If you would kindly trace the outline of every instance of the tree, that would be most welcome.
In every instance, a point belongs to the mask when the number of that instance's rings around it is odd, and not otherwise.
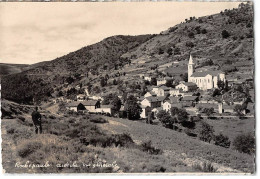
[[[208,33],[207,32],[207,30],[206,29],[202,29],[201,33],[204,34]]]
[[[102,102],[103,105],[110,105],[114,106],[111,108],[117,112],[120,110],[122,103],[118,96],[116,94],[112,94],[112,93],[104,97],[104,100]]]
[[[227,30],[223,30],[222,33],[222,38],[228,38],[230,35],[228,31]]]
[[[184,73],[182,76],[183,81],[188,82],[188,73]]]
[[[115,78],[113,81],[113,85],[117,85],[117,80]]]
[[[167,53],[170,57],[173,53],[173,49],[172,48],[168,48]]]
[[[151,79],[151,85],[155,85],[156,87],[157,83],[157,79],[154,77],[152,78]]]
[[[174,55],[180,55],[181,54],[180,50],[181,49],[177,47],[177,48],[174,49]]]
[[[189,38],[194,38],[194,33],[193,32],[189,32],[188,35]]]
[[[212,126],[211,126],[207,123],[203,121],[201,121],[201,124],[199,130],[199,139],[205,142],[206,142],[210,143],[214,136],[214,130]]]
[[[244,110],[242,106],[243,105],[238,104],[236,105],[235,105],[233,110],[237,113],[238,117],[239,116],[243,115],[242,111]]]
[[[173,119],[169,113],[164,110],[162,110],[158,112],[157,117],[162,123],[165,127],[168,126],[169,126],[175,123],[177,121]]]
[[[170,109],[171,115],[175,121],[177,121],[179,123],[183,123],[183,122],[188,120],[188,114],[186,110],[181,108],[173,107]]]
[[[220,134],[215,136],[214,139],[214,144],[222,147],[229,148],[231,143],[231,142],[227,136],[224,136],[221,132]]]
[[[102,86],[103,88],[106,84],[106,81],[103,76],[100,81],[101,88]]]
[[[164,84],[168,87],[173,87],[173,79],[168,79],[170,80],[166,80],[166,84]]]
[[[142,109],[137,102],[137,99],[132,95],[130,95],[127,99],[125,103],[125,109],[127,112],[127,116],[129,120],[136,120],[140,118],[140,115],[142,111]]]
[[[220,80],[218,80],[217,85],[219,89],[224,90],[225,85],[224,81]]]
[[[209,116],[213,114],[214,112],[214,108],[213,107],[211,108],[204,108],[203,112],[206,113],[207,116]]]
[[[250,133],[246,133],[248,134],[240,134],[234,139],[233,144],[234,148],[240,152],[244,153],[251,154],[255,152],[255,140],[254,136]]]
[[[161,47],[160,46],[158,53],[160,55],[164,53],[164,49]]]

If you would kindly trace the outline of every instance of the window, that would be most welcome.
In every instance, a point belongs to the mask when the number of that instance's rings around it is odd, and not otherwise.
[[[208,83],[210,83],[210,80],[208,78]]]

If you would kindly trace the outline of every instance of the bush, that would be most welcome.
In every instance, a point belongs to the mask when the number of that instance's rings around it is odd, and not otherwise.
[[[192,167],[195,171],[204,172],[213,173],[217,171],[217,169],[213,167],[214,166],[210,163],[204,162],[202,166],[200,164],[196,164],[192,165]]]
[[[228,137],[223,135],[224,134],[218,134],[220,135],[216,135],[214,138],[214,142],[216,142],[214,144],[222,147],[229,148],[230,147],[230,143],[231,143]]]
[[[202,29],[201,33],[204,34],[208,33],[207,32],[207,30],[206,29]]]
[[[222,38],[228,38],[230,35],[228,31],[227,30],[223,30],[222,33]]]
[[[255,152],[255,139],[253,135],[249,133],[247,134],[241,134],[236,137],[233,142],[233,144],[234,148],[240,152],[244,153],[251,154]]]
[[[142,151],[146,152],[152,155],[155,155],[162,154],[162,150],[160,149],[158,149],[154,147],[151,145],[151,141],[147,141],[149,142],[143,142],[141,145],[141,147]]]
[[[194,38],[194,33],[193,32],[189,32],[188,35],[189,38]]]
[[[107,123],[109,122],[105,119],[101,117],[97,117],[99,118],[94,118],[90,119],[91,122],[96,123]]]
[[[200,126],[199,133],[199,139],[205,142],[209,142],[209,144],[212,139],[213,139],[214,135],[213,132],[214,134],[214,130],[212,126],[211,126],[207,123],[203,121],[202,121]]]
[[[90,145],[97,146],[104,147],[104,148],[113,146],[118,147],[133,147],[135,143],[133,141],[129,134],[127,134],[123,133],[125,134],[121,134],[105,135],[100,135],[98,136],[94,135],[89,137],[81,138],[81,142],[87,145],[92,144]]]
[[[38,142],[34,142],[36,141],[32,142],[29,142],[25,144],[24,144],[20,147],[19,145],[17,151],[19,156],[23,158],[27,157],[28,156],[34,152],[38,150],[42,147],[42,143]]]
[[[184,132],[189,136],[193,137],[197,137],[197,134],[194,133],[193,130],[189,129],[185,128],[187,129],[184,129]]]

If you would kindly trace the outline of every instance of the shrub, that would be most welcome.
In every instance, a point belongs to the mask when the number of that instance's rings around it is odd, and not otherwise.
[[[247,134],[241,134],[236,137],[233,142],[233,144],[234,148],[240,152],[244,153],[251,154],[255,152],[255,139],[253,135],[249,133]]]
[[[218,134],[220,135],[216,135],[214,138],[214,142],[216,142],[214,144],[222,147],[229,148],[230,147],[230,143],[231,143],[228,137],[223,135],[224,134]]]
[[[99,118],[94,118],[90,119],[91,122],[96,123],[107,123],[109,122],[105,119],[101,117],[97,117]]]
[[[206,29],[202,29],[201,33],[204,34],[208,33],[207,32],[207,30]]]
[[[19,156],[23,158],[27,157],[28,156],[42,147],[42,143],[33,141],[34,142],[29,142],[25,144],[21,145],[23,146],[18,146],[18,147],[17,151]]]
[[[217,171],[217,169],[213,167],[214,166],[210,163],[204,162],[202,165],[198,164],[196,164],[192,165],[192,168],[196,171],[202,172],[206,172],[213,173]]]
[[[152,155],[155,155],[162,154],[162,150],[160,149],[158,149],[154,147],[151,145],[151,141],[147,141],[149,142],[143,142],[141,145],[141,147],[142,151],[146,152]]]
[[[133,147],[134,145],[134,143],[132,139],[129,134],[127,134],[123,133],[125,134],[121,134],[105,135],[99,135],[97,136],[95,135],[83,138],[80,139],[82,143],[86,144],[84,145],[88,145],[90,144],[94,146],[98,146],[106,148],[107,147],[113,146],[118,147]]]
[[[158,165],[156,165],[152,167],[149,171],[150,172],[165,172],[166,170],[166,168],[162,166]]]
[[[199,133],[199,139],[205,142],[209,142],[210,144],[210,142],[213,138],[214,134],[213,135],[214,131],[214,130],[212,126],[211,126],[207,123],[203,121],[202,121],[200,126]]]
[[[227,30],[223,30],[222,33],[222,38],[228,38],[230,35],[228,31]]]
[[[193,130],[187,128],[183,130],[185,131],[184,132],[189,136],[193,137],[197,137],[197,134],[194,133]]]
[[[189,32],[188,35],[189,38],[194,38],[194,33],[193,32]]]

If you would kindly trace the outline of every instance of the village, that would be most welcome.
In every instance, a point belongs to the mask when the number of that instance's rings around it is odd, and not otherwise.
[[[195,63],[191,54],[187,65],[188,82],[180,81],[178,85],[175,86],[175,88],[166,86],[167,81],[172,79],[170,77],[156,78],[156,85],[152,85],[148,87],[148,91],[142,96],[135,96],[141,108],[140,119],[147,119],[149,113],[152,113],[155,119],[159,111],[163,110],[169,113],[171,108],[175,107],[185,109],[190,116],[220,116],[218,115],[227,116],[236,116],[239,112],[239,116],[246,115],[247,111],[247,96],[242,96],[237,100],[229,102],[225,95],[225,88],[232,88],[231,92],[231,96],[238,95],[235,88],[242,85],[241,83],[231,82],[233,81],[228,82],[224,72],[208,70],[202,71],[195,71]],[[76,96],[76,100],[65,99],[65,97],[60,97],[53,100],[53,103],[65,102],[66,109],[70,111],[79,112],[86,112],[96,114],[102,114],[125,118],[127,115],[127,110],[125,110],[123,102],[118,112],[114,110],[113,105],[107,104],[103,105],[104,96],[96,96],[90,95],[88,89],[84,88],[84,94],[79,94]],[[152,73],[147,73],[145,74],[139,74],[138,77],[142,80],[151,82],[154,78]],[[122,101],[122,95],[118,95],[118,98]],[[76,88],[80,88],[78,85]]]

